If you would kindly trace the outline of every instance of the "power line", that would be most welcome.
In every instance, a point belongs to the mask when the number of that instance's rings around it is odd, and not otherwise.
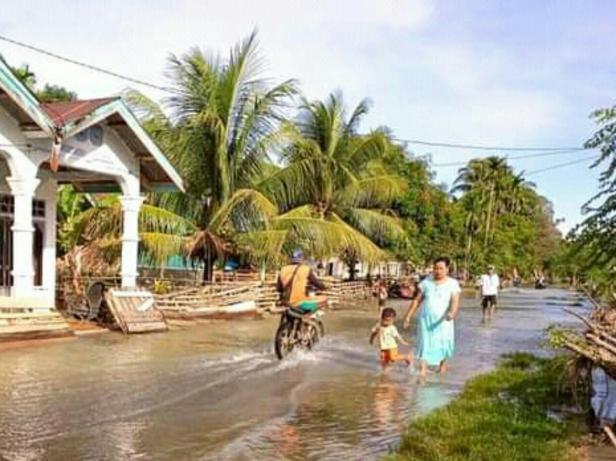
[[[142,80],[131,77],[106,69],[60,55],[32,45],[0,35],[0,40],[7,42],[32,51],[75,65],[120,79],[136,84],[149,87],[161,91],[175,93],[180,92],[175,89],[158,85]]]
[[[595,160],[599,157],[597,155],[593,155],[593,156],[585,158],[554,165],[548,167],[527,172],[525,175],[526,176],[532,175],[545,172],[564,167],[580,163],[586,162],[590,160]]]
[[[574,153],[578,153],[582,151],[577,149],[573,150],[569,149],[563,149],[563,150],[543,152],[539,153],[529,154],[514,156],[503,156],[502,158],[506,159],[507,161],[541,157],[559,155]],[[445,167],[462,166],[467,165],[469,161],[473,160],[472,158],[468,161],[453,162],[441,163],[435,163],[431,166],[438,167]]]
[[[175,94],[182,93],[178,90],[173,88],[163,86],[139,79],[134,78],[120,73],[96,66],[64,56],[24,42],[0,35],[0,40],[35,52],[56,59],[119,79],[161,91]],[[544,152],[583,151],[589,149],[582,147],[518,147],[520,146],[512,147],[481,145],[450,143],[413,139],[393,138],[394,140],[405,143],[435,147],[441,147],[461,149],[468,149],[488,151],[515,151]]]
[[[450,143],[412,139],[393,138],[394,140],[405,143],[422,145],[434,147],[442,147],[464,149],[495,151],[559,151],[563,150],[578,151],[588,150],[587,148],[581,147],[512,147],[498,146],[478,145],[466,144]]]

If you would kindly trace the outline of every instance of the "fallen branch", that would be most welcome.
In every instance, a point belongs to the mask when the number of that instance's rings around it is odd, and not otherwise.
[[[608,333],[607,333],[604,331],[600,331],[599,334],[601,337],[607,341],[608,341],[613,344],[616,345],[616,338]]]
[[[616,358],[616,347],[608,343],[597,336],[591,333],[589,333],[585,336],[596,344],[604,349],[605,349],[615,355],[615,360]]]
[[[603,308],[602,307],[591,295],[587,290],[586,288],[582,288],[582,290],[596,310],[600,310]]]
[[[587,325],[591,330],[596,331],[597,331],[597,327],[591,322],[587,319],[581,315],[568,309],[563,309],[565,312],[579,319]]]
[[[614,433],[609,426],[604,426],[603,429],[604,431],[607,435],[613,446],[616,447],[616,437]]]

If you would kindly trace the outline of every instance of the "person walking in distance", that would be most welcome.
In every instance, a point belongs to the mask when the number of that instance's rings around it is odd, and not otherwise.
[[[487,273],[482,275],[480,281],[480,289],[482,300],[483,322],[489,321],[492,319],[497,303],[498,292],[500,285],[500,280],[498,274],[496,274],[495,269],[493,265],[489,265],[487,269]]]

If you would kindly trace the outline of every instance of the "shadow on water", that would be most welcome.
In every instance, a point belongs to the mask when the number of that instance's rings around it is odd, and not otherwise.
[[[457,353],[448,376],[429,375],[424,384],[403,365],[384,373],[379,370],[376,351],[367,344],[368,332],[376,320],[376,307],[362,306],[329,313],[326,318],[327,336],[312,353],[297,353],[281,363],[273,357],[271,341],[277,321],[276,317],[258,321],[216,323],[163,334],[128,337],[112,334],[38,348],[0,353],[0,458],[27,460],[105,459],[216,460],[292,459],[375,459],[394,447],[409,420],[445,404],[458,392],[468,378],[490,368],[502,353],[515,350],[539,351],[544,331],[551,323],[572,321],[561,309],[580,302],[575,294],[559,290],[503,292],[498,313],[491,325],[481,325],[477,299],[467,299],[456,326]],[[406,306],[400,302],[390,302],[401,314]],[[414,340],[414,328],[404,334]]]

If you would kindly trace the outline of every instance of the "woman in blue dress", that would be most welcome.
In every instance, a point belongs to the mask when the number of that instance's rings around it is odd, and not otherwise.
[[[404,328],[408,328],[411,319],[419,307],[420,310],[418,324],[418,341],[417,356],[420,361],[420,375],[425,376],[428,366],[438,366],[439,373],[447,372],[447,362],[454,354],[454,321],[458,312],[460,288],[459,283],[454,279],[448,276],[450,263],[448,258],[441,257],[435,260],[433,267],[433,274],[422,281],[418,286],[419,292],[409,307],[404,322]]]

